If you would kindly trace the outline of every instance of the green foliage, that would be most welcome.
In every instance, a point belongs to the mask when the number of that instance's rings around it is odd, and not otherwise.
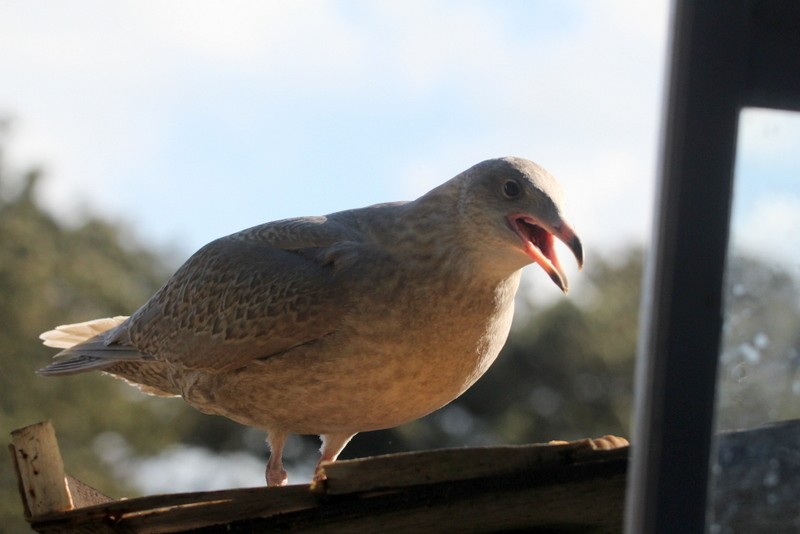
[[[15,177],[8,169],[0,168],[0,336],[0,420],[5,437],[11,430],[49,418],[56,427],[63,455],[73,474],[110,492],[129,492],[120,481],[107,478],[92,448],[93,438],[103,430],[119,432],[139,451],[154,451],[179,438],[185,423],[179,402],[144,397],[125,384],[96,373],[60,379],[46,379],[33,374],[36,369],[45,365],[54,351],[43,347],[37,338],[40,333],[57,325],[92,318],[131,313],[166,279],[167,269],[156,255],[135,244],[123,229],[101,220],[91,219],[76,228],[64,228],[36,204],[35,187],[40,175],[34,171]],[[21,509],[12,473],[5,460],[0,475],[0,519],[6,525],[20,525]],[[15,182],[23,185],[15,195],[10,190]]]

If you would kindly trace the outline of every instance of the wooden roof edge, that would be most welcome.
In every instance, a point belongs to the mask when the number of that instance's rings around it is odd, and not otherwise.
[[[445,449],[394,454],[331,463],[323,466],[327,479],[323,484],[249,488],[161,495],[115,500],[75,478],[65,474],[53,427],[48,421],[13,431],[10,445],[27,519],[37,531],[59,531],[59,526],[73,530],[91,524],[95,525],[164,523],[157,516],[169,516],[199,526],[252,517],[267,517],[306,510],[319,506],[328,499],[349,494],[398,492],[415,487],[507,477],[511,475],[527,476],[568,466],[627,459],[627,447],[614,447],[622,442],[610,442],[604,437],[597,440],[509,446]],[[539,477],[543,482],[552,477]]]

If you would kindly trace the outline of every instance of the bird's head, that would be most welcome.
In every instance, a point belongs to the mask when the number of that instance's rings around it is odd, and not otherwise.
[[[485,259],[501,267],[513,271],[531,263],[537,263],[565,294],[568,289],[567,278],[556,254],[555,239],[562,241],[573,253],[580,269],[583,264],[583,250],[581,241],[562,215],[563,193],[557,182],[545,169],[526,159],[508,157],[484,161],[474,166],[457,177],[453,181],[460,181],[459,213],[469,221],[468,227],[475,229],[480,228],[481,238],[473,241]]]

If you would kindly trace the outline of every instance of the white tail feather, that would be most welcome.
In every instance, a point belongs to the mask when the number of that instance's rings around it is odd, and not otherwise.
[[[127,316],[117,316],[112,318],[105,318],[67,325],[58,326],[53,330],[42,333],[39,337],[45,346],[56,348],[67,349],[119,325],[127,319]]]

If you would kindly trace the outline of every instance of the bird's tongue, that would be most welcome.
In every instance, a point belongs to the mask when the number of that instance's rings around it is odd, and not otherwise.
[[[518,223],[524,233],[528,237],[525,241],[525,253],[546,272],[551,279],[562,291],[566,293],[568,289],[566,278],[557,256],[554,244],[555,240],[553,234],[538,226]]]

